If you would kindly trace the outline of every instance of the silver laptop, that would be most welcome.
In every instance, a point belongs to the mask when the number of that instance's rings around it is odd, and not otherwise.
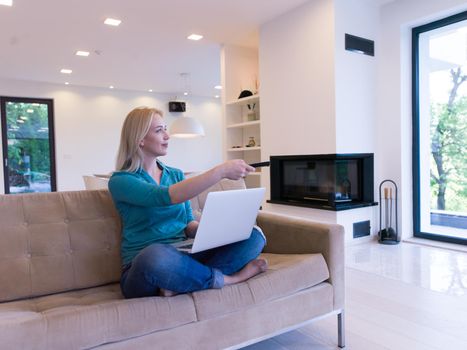
[[[176,248],[181,251],[189,253],[194,253],[229,244],[249,238],[265,193],[265,188],[254,188],[252,189],[235,190],[212,192],[208,193],[207,197],[195,238],[172,244]]]

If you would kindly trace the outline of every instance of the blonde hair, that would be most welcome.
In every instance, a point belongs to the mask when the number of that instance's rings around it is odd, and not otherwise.
[[[119,147],[117,157],[116,166],[116,170],[119,171],[135,172],[142,167],[143,154],[140,148],[140,142],[144,139],[150,128],[154,115],[157,114],[163,117],[163,112],[155,108],[143,107],[139,107],[132,110],[126,117],[122,127]]]

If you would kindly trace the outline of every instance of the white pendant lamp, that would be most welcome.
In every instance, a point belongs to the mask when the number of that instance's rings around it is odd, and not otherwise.
[[[192,138],[205,136],[204,128],[200,122],[194,118],[190,117],[182,116],[176,119],[172,124],[170,128],[170,134],[172,137],[185,138]]]
[[[193,138],[198,137],[205,136],[204,128],[200,122],[194,118],[190,117],[182,116],[176,119],[172,124],[169,131],[171,136],[178,138]],[[182,81],[182,89],[185,96],[191,95],[190,73],[180,73],[180,77]]]

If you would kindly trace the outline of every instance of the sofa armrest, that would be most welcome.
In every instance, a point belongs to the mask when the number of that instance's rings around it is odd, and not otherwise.
[[[267,244],[264,249],[264,253],[289,254],[322,253],[328,266],[330,277],[328,281],[333,285],[334,293],[334,309],[344,309],[344,272],[345,260],[344,237],[344,229],[341,225],[321,223],[314,222],[310,220],[285,216],[277,214],[260,211],[257,220],[258,227],[260,226],[267,238]]]

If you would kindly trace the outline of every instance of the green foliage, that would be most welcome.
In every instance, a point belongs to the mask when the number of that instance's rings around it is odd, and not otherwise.
[[[467,164],[466,160],[467,148],[467,96],[463,96],[445,104],[433,104],[431,107],[431,120],[430,131],[432,151],[431,178],[432,209],[444,209],[444,210],[465,212],[467,207]],[[445,189],[445,208],[439,208],[437,198],[444,185]]]
[[[50,153],[48,135],[48,116],[47,105],[41,104],[7,102],[6,108],[8,143],[8,153],[9,169],[23,173],[30,171],[42,173],[50,175]]]

